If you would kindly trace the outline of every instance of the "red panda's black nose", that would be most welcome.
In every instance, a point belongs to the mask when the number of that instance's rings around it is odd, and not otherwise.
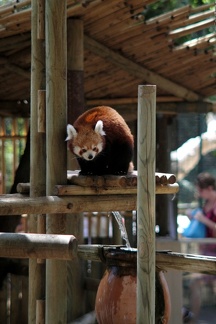
[[[89,154],[88,159],[91,160],[93,159],[93,155],[91,154]]]

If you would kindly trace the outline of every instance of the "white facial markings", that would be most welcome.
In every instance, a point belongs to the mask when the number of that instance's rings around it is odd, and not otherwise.
[[[97,145],[92,145],[92,147],[91,148],[87,148],[86,146],[82,148],[78,146],[74,146],[73,150],[75,155],[76,155],[88,161],[90,161],[94,159],[102,150],[103,149],[103,145],[102,142]]]
[[[81,150],[79,146],[74,146],[73,149],[74,154],[78,156],[80,156],[80,150]]]

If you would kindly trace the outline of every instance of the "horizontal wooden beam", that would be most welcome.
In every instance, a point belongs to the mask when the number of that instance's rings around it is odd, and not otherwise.
[[[122,188],[124,187],[101,187],[95,186],[89,187],[85,187],[77,185],[56,185],[54,190],[54,194],[58,196],[62,196],[93,195],[108,195],[131,194],[137,194],[137,190],[136,186],[133,187],[129,186]],[[175,184],[165,184],[167,185],[160,184],[156,184],[156,194],[176,194],[179,190],[179,186],[176,182]],[[30,189],[30,184],[23,183],[19,183],[17,187],[17,191],[22,194],[28,194]]]
[[[60,235],[38,234],[16,233],[0,233],[0,257],[19,258],[27,258],[50,259],[56,259],[71,260],[76,256],[77,252],[77,242],[76,238],[72,235]]]
[[[193,272],[197,272],[209,274],[216,274],[216,258],[212,257],[196,255],[179,253],[168,251],[156,251],[156,266],[161,270],[166,271],[169,269],[173,269],[182,271]],[[101,261],[106,262],[106,254],[109,250],[109,249],[114,247],[110,246],[105,247],[101,245],[78,245],[78,256],[82,259],[95,261],[99,262]],[[136,249],[131,249],[135,252],[136,252]]]
[[[162,270],[173,269],[182,271],[193,272],[198,272],[202,273],[215,275],[216,273],[216,259],[215,257],[211,257],[198,255],[184,254],[173,252],[165,252],[163,253],[156,253],[157,266]]]
[[[71,196],[72,199],[73,196],[90,195],[126,195],[137,194],[137,171],[135,170],[131,172],[126,175],[118,176],[114,175],[94,176],[87,176],[79,175],[79,170],[73,170],[75,171],[68,170],[67,174],[67,178],[70,185],[56,185],[53,192],[57,196]],[[176,182],[176,177],[174,174],[164,173],[155,172],[156,194],[176,194],[180,188]],[[17,192],[21,194],[29,194],[30,190],[30,183],[19,183],[17,186]]]
[[[184,99],[188,101],[197,101],[202,98],[196,93],[184,87],[165,78],[158,74],[147,69],[141,65],[136,63],[103,45],[85,34],[84,39],[84,47],[93,53],[109,61],[125,71],[130,74],[142,80],[146,83],[153,84],[157,85],[160,88],[173,95]]]
[[[21,258],[53,259],[72,260],[77,254],[81,259],[102,262],[106,262],[106,254],[110,248],[114,248],[115,246],[105,247],[101,245],[77,245],[77,239],[72,235],[61,235],[39,234],[15,233],[0,233],[0,257]],[[178,253],[169,251],[156,251],[156,262],[157,268],[165,271],[169,269],[191,272],[198,272],[215,275],[216,273],[216,258],[214,257]],[[136,249],[131,249],[135,252],[136,252]]]
[[[132,194],[136,195],[137,193],[137,188],[133,187],[126,187],[122,188],[118,187],[107,188],[97,187],[84,187],[76,185],[69,185],[65,186],[59,185],[55,187],[55,194],[59,196],[63,196],[90,195],[100,194],[101,195],[122,195],[124,190],[124,194]],[[156,194],[176,194],[179,190],[179,186],[176,182],[176,184],[171,184],[165,185],[157,184],[156,187]]]
[[[64,196],[65,197],[51,196],[30,198],[23,195],[17,194],[10,194],[6,195],[0,195],[0,216],[9,215],[32,214],[53,214],[70,213],[93,212],[97,211],[100,212],[106,212],[120,210],[120,211],[135,210],[136,208],[136,194],[114,195],[94,195],[94,198],[90,195]]]

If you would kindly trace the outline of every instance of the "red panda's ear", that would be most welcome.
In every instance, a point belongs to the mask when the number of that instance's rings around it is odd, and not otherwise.
[[[77,136],[77,132],[76,130],[72,125],[68,124],[67,127],[67,135],[68,135],[66,139],[64,140],[66,141],[70,140]]]
[[[96,133],[100,134],[102,136],[106,135],[105,131],[103,129],[103,124],[102,120],[98,120],[95,126],[95,129],[94,129]]]

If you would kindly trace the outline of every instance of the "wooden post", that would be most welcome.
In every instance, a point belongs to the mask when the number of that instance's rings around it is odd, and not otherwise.
[[[45,54],[43,41],[37,38],[38,26],[38,5],[37,0],[32,0],[32,26],[31,63],[31,114],[30,133],[31,137],[30,148],[30,184],[31,182],[30,191],[30,197],[35,198],[35,197],[44,196],[46,192],[46,152],[45,133],[38,133],[38,91],[45,88],[45,75],[44,71],[45,67]],[[38,264],[36,259],[29,259],[29,307],[28,322],[34,324],[36,323],[36,301],[39,299],[43,299],[45,295],[45,264]],[[29,229],[31,233],[37,233],[37,229],[38,215],[35,214],[30,216]]]
[[[138,184],[137,207],[137,250],[138,248],[137,258],[137,324],[143,324],[141,323],[151,324],[155,324],[155,183],[154,179],[155,171],[155,144],[156,138],[155,134],[156,106],[156,86],[149,85],[147,86],[140,85],[138,89],[138,152],[137,156],[138,168]]]
[[[68,49],[67,53],[68,75],[67,74],[68,86],[68,123],[73,123],[77,118],[80,114],[84,112],[84,60],[83,23],[82,19],[68,19],[67,25],[68,29],[67,38]]]
[[[46,126],[47,176],[46,191],[48,195],[52,193],[55,185],[59,183],[66,184],[67,180],[67,162],[65,136],[66,120],[67,94],[66,76],[67,62],[66,35],[66,1],[58,0],[46,0],[45,13],[45,27],[46,49]],[[67,323],[67,265],[65,261],[55,260],[47,260],[46,265],[46,324]],[[47,214],[47,234],[65,234],[66,230],[66,214],[54,215]]]
[[[83,27],[83,21],[80,19],[76,19],[72,18],[67,20],[67,59],[68,103],[67,122],[71,124],[84,112],[84,56]],[[84,285],[82,273],[81,269],[83,261],[77,258],[74,260],[67,263],[68,267],[68,309],[67,320],[70,322],[84,314],[82,312],[84,309],[85,300],[83,297],[84,293],[83,289]],[[83,214],[67,214],[67,234],[73,234],[79,238],[79,242],[83,242]],[[67,164],[69,170],[75,170],[80,167],[69,150],[68,152]]]

